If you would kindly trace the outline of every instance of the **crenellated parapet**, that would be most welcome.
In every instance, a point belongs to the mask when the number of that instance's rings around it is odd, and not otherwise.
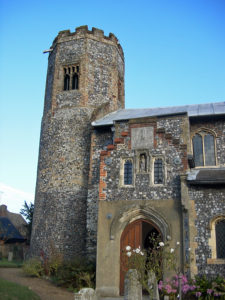
[[[124,61],[124,55],[123,50],[117,38],[113,33],[109,33],[109,35],[108,36],[104,35],[104,31],[100,29],[93,27],[92,26],[92,30],[89,30],[87,24],[83,26],[77,27],[73,33],[69,30],[64,30],[59,32],[58,35],[53,42],[51,49],[52,48],[53,48],[59,43],[72,40],[75,39],[88,38],[109,44],[114,45],[117,47],[120,54]]]

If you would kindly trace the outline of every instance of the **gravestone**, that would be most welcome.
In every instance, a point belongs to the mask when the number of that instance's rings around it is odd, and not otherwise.
[[[142,286],[139,281],[138,278],[138,274],[137,270],[133,269],[130,269],[126,274],[124,284],[124,300],[142,300]]]
[[[98,300],[98,297],[94,289],[90,288],[84,288],[79,291],[79,292],[74,295],[74,300]]]
[[[159,295],[158,289],[158,285],[156,277],[154,272],[148,272],[148,284],[149,288],[152,290],[152,300],[160,300]]]
[[[9,252],[8,255],[8,260],[10,263],[13,259],[13,252]]]

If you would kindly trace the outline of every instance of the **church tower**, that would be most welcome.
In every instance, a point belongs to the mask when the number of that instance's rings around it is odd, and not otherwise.
[[[77,255],[85,254],[86,220],[88,181],[90,153],[91,122],[109,113],[124,107],[124,58],[123,51],[116,37],[112,34],[104,36],[104,31],[94,28],[90,32],[87,26],[81,26],[72,33],[68,30],[59,32],[50,49],[48,64],[44,110],[41,131],[37,179],[35,202],[31,243],[31,255],[40,255],[41,250],[48,255],[52,248],[62,253],[65,258],[71,258]]]

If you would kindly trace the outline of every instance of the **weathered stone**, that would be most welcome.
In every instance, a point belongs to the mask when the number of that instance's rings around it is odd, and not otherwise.
[[[153,140],[154,142],[153,133],[153,127],[142,127],[140,128],[132,128],[131,133],[131,148],[134,149],[148,149],[153,147]]]
[[[79,292],[74,295],[74,300],[97,300],[99,299],[94,289],[90,288],[83,288],[83,289],[79,291]]]
[[[161,299],[159,297],[158,285],[157,280],[155,274],[156,273],[150,272],[148,274],[148,285],[151,290],[152,290],[151,299],[153,300],[157,300]]]
[[[9,252],[8,255],[8,260],[10,263],[13,259],[13,252]]]
[[[139,281],[138,278],[138,274],[137,270],[133,269],[130,269],[126,274],[125,278],[124,291],[124,300],[142,300],[142,286]]]

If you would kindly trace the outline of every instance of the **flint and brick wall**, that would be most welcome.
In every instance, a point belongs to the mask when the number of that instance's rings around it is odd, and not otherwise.
[[[65,258],[72,258],[77,255],[84,255],[86,251],[86,240],[87,230],[86,226],[90,227],[91,213],[88,209],[88,223],[87,219],[87,206],[89,171],[91,142],[91,121],[117,109],[124,108],[124,61],[122,49],[116,37],[111,33],[107,38],[102,30],[94,28],[90,32],[86,26],[81,26],[73,34],[69,31],[63,31],[59,33],[52,46],[52,51],[49,55],[49,60],[44,109],[41,132],[36,193],[33,225],[31,243],[31,255],[40,255],[42,249],[46,255],[50,255],[52,246],[63,254]],[[74,65],[79,65],[79,90],[64,90],[64,69]],[[95,195],[96,181],[88,193]],[[96,215],[97,211],[96,201],[90,204]]]
[[[89,185],[87,222],[88,226],[87,231],[88,240],[87,244],[89,256],[95,256],[96,246],[98,207],[98,201],[109,201],[116,202],[120,200],[132,201],[139,200],[163,201],[166,205],[166,199],[174,199],[175,206],[180,206],[180,187],[179,174],[183,173],[187,168],[187,145],[183,144],[183,136],[186,116],[176,116],[178,117],[136,119],[136,120],[116,122],[114,134],[101,131],[96,127],[92,144],[92,166],[90,169],[90,178],[91,186]],[[131,149],[131,129],[134,128],[148,127],[149,126],[154,128],[154,137],[153,148],[138,150]],[[165,164],[165,184],[161,185],[153,185],[151,178],[153,171],[153,165],[151,159],[154,157],[163,157]],[[121,175],[122,161],[126,158],[130,158],[133,160],[134,174],[134,184],[131,186],[124,186],[121,182]],[[150,158],[150,162],[147,173],[139,174],[137,166],[138,154],[146,150]],[[175,137],[171,134],[173,130],[177,130]],[[174,163],[175,158],[178,163]]]
[[[201,276],[205,274],[212,277],[219,275],[225,276],[225,261],[223,264],[215,263],[209,263],[206,261],[212,258],[212,251],[209,242],[211,235],[210,222],[217,216],[225,216],[225,188],[222,186],[212,186],[203,185],[199,186],[189,186],[189,196],[190,200],[194,200],[196,215],[195,225],[197,230],[197,235],[195,238],[195,242],[197,243],[197,247],[195,251],[196,261],[198,272]],[[216,147],[217,167],[225,167],[225,123],[224,118],[217,118],[208,119],[200,118],[191,121],[191,133],[193,134],[200,128],[213,130],[216,135]]]

